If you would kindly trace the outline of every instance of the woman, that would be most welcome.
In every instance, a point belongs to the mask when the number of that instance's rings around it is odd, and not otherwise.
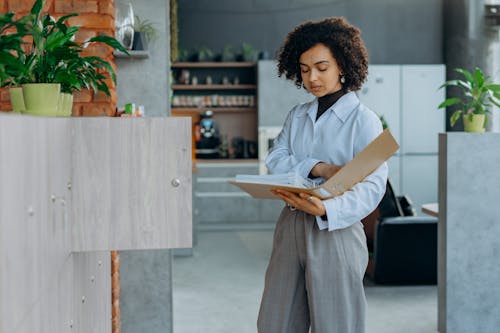
[[[365,315],[366,301],[363,286],[363,278],[368,259],[365,235],[360,220],[374,210],[384,194],[387,177],[387,165],[383,164],[369,176],[341,196],[323,201],[304,193],[296,194],[280,190],[274,192],[287,204],[281,214],[276,226],[272,253],[265,279],[265,286],[258,319],[258,332],[283,333],[305,332],[328,333],[360,333],[365,331]],[[330,18],[319,21],[303,23],[289,33],[278,55],[278,71],[316,97],[313,101],[295,106],[289,113],[281,132],[275,140],[273,148],[265,161],[270,173],[296,172],[304,177],[328,179],[382,132],[382,126],[376,114],[360,103],[354,91],[359,90],[367,75],[368,60],[366,49],[360,36],[360,31],[342,18]]]

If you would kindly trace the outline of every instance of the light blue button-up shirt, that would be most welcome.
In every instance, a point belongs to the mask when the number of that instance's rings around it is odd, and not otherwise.
[[[294,171],[307,178],[311,170],[317,163],[322,162],[338,165],[345,165],[366,146],[382,132],[381,123],[377,115],[361,103],[354,92],[349,92],[343,96],[315,122],[318,104],[317,98],[310,102],[295,106],[289,113],[286,119],[282,130],[274,141],[274,145],[266,159],[266,166],[272,174]],[[345,228],[359,221],[374,210],[384,195],[388,172],[388,164],[384,163],[365,179],[340,196],[329,199],[323,201],[326,209],[327,221],[322,220],[318,215],[316,220],[320,230],[333,230]]]

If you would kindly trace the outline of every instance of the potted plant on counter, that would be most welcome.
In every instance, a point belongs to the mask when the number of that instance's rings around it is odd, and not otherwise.
[[[25,46],[17,55],[18,59],[23,65],[18,71],[12,74],[10,81],[23,86],[23,96],[26,108],[25,113],[48,116],[71,115],[72,92],[84,88],[103,92],[110,96],[108,87],[105,80],[109,77],[104,73],[107,73],[115,83],[116,75],[111,65],[105,60],[96,56],[82,56],[82,53],[87,46],[93,43],[102,43],[128,54],[127,50],[113,37],[105,36],[98,36],[91,38],[80,44],[74,41],[79,26],[68,26],[67,19],[79,15],[75,13],[63,16],[56,20],[48,14],[42,15],[44,0],[36,0],[30,14],[20,19],[27,24],[21,29],[17,28],[17,34],[29,36],[32,42]],[[68,104],[65,109],[61,108],[64,101]],[[67,96],[60,98],[61,92]]]
[[[456,106],[460,107],[450,116],[450,125],[454,126],[458,119],[462,116],[465,132],[484,132],[487,122],[487,114],[491,113],[490,108],[494,105],[500,107],[500,84],[494,84],[477,66],[472,73],[464,69],[458,68],[454,70],[461,75],[463,79],[450,80],[445,82],[440,88],[449,87],[458,87],[461,91],[460,97],[453,97],[445,99],[437,108],[445,108],[451,106]]]
[[[21,112],[24,108],[24,102],[22,92],[22,87],[16,86],[12,78],[23,69],[23,64],[18,55],[23,52],[21,47],[22,39],[25,34],[24,28],[27,19],[15,21],[14,19],[14,13],[5,13],[0,15],[0,87],[9,87],[9,91],[11,99],[11,104],[14,112]],[[6,33],[11,29],[16,29],[16,33]]]

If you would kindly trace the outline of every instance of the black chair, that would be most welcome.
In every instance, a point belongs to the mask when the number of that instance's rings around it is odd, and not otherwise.
[[[368,247],[373,252],[368,274],[375,283],[386,284],[435,284],[437,280],[437,218],[431,217],[421,217],[415,216],[415,211],[408,197],[397,197],[394,192],[389,182],[388,182],[385,194],[377,209],[378,220],[373,224],[373,236],[371,243],[367,236]],[[372,231],[368,230],[367,235]]]
[[[431,217],[404,216],[402,217],[392,217],[381,220],[376,229],[373,259],[373,279],[375,283],[396,284],[436,284],[437,278],[437,218]]]

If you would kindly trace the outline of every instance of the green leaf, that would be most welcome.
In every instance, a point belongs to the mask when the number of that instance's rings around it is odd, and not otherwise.
[[[492,103],[498,107],[500,107],[500,102],[490,97],[489,98],[489,99]]]
[[[438,109],[440,108],[444,108],[450,106],[460,103],[461,103],[461,99],[457,98],[451,98],[447,99],[440,104],[439,103]]]
[[[48,36],[46,40],[45,47],[47,51],[51,51],[57,48],[64,46],[73,36],[72,34],[65,34],[59,31],[56,31]]]
[[[14,13],[10,12],[9,13],[5,13],[0,15],[0,31],[2,32],[15,24],[13,20],[12,20],[14,16]]]
[[[458,110],[454,112],[450,118],[450,125],[453,127],[458,119],[459,119],[462,113],[462,110]]]
[[[457,86],[458,84],[458,80],[449,80],[451,81],[447,81],[441,85],[438,89],[439,89],[449,86]]]
[[[461,81],[463,80],[458,80],[458,86],[462,88],[467,91],[468,90],[473,89],[473,85],[469,82]]]
[[[36,0],[31,9],[31,14],[34,14],[37,20],[39,18],[41,11],[43,7],[45,1],[43,0]]]
[[[489,90],[490,90],[494,92],[500,92],[500,84],[491,84],[484,86]]]
[[[80,15],[77,13],[72,13],[70,14],[69,14],[62,16],[57,20],[56,25],[56,26],[60,27],[61,26],[66,26],[65,21],[70,18],[73,17]]]
[[[456,68],[455,71],[461,74],[465,77],[468,82],[473,82],[474,80],[471,73],[468,71],[464,69],[458,68]]]
[[[124,53],[129,54],[127,49],[124,48],[123,45],[114,38],[109,36],[101,35],[100,36],[96,36],[91,38],[86,42],[90,43],[95,42],[103,43],[115,49],[117,49]]]
[[[484,83],[484,75],[482,71],[477,67],[474,70],[474,77],[476,85],[476,87],[482,87]]]

